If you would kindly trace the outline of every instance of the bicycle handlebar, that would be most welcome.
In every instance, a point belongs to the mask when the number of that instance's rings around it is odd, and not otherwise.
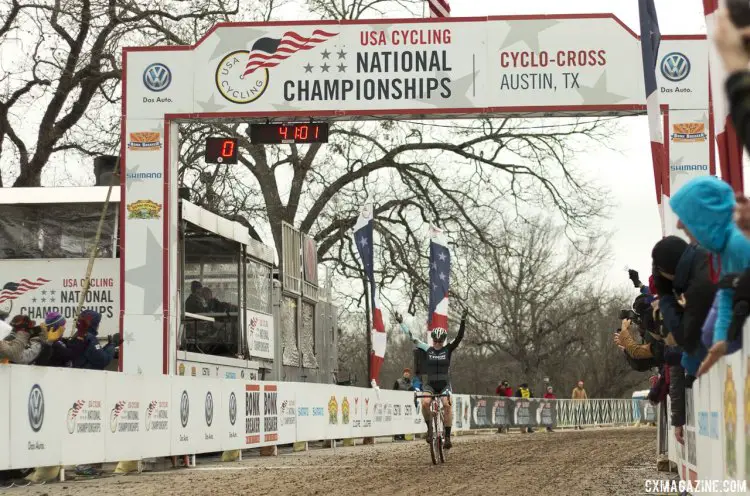
[[[415,398],[434,398],[445,397],[449,397],[452,395],[450,394],[443,393],[439,394],[424,394],[420,395],[415,393]]]

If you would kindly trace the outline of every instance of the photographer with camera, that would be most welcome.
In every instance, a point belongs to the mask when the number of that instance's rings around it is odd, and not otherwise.
[[[620,312],[621,328],[615,332],[614,341],[616,345],[622,349],[629,364],[635,371],[646,371],[659,366],[663,362],[664,348],[663,338],[658,333],[652,305],[649,301],[649,296],[641,294],[633,302],[633,309],[625,309]],[[639,332],[640,344],[636,340],[633,331]]]

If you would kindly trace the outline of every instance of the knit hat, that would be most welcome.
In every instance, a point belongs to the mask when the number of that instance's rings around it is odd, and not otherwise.
[[[682,255],[688,246],[688,243],[678,236],[667,236],[656,243],[652,251],[652,257],[653,263],[659,270],[671,275],[675,274],[678,263]]]
[[[50,312],[46,314],[45,323],[44,322],[47,332],[47,338],[49,342],[54,342],[60,340],[65,331],[66,319],[58,312]]]
[[[48,312],[45,319],[45,325],[50,328],[57,328],[66,325],[66,319],[58,312],[52,311],[54,312]]]

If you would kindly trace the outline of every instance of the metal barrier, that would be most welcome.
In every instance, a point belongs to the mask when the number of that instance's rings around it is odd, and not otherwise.
[[[640,412],[641,417],[653,416],[653,412],[647,415],[648,409],[645,401],[640,401],[635,407],[632,399],[555,400],[539,398],[512,398],[492,396],[457,395],[468,399],[468,404],[471,414],[466,420],[470,429],[497,427],[565,427],[607,425],[621,425],[632,424],[636,422],[635,412]]]
[[[591,399],[587,400],[555,400],[557,412],[557,427],[573,427],[579,425],[602,425],[631,424],[637,421],[632,399]]]

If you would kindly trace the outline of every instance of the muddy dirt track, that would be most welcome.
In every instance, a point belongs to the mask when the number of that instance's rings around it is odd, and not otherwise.
[[[426,484],[438,484],[436,494],[474,494],[513,495],[517,494],[593,495],[627,495],[644,494],[644,479],[667,478],[670,474],[659,474],[655,469],[655,428],[623,428],[545,433],[498,435],[488,434],[457,437],[444,466],[432,467],[427,444],[423,441],[321,450],[266,458],[254,457],[235,463],[199,463],[198,468],[113,477],[90,481],[59,483],[8,490],[8,495],[136,495],[140,496],[195,495],[368,495],[427,494]]]

